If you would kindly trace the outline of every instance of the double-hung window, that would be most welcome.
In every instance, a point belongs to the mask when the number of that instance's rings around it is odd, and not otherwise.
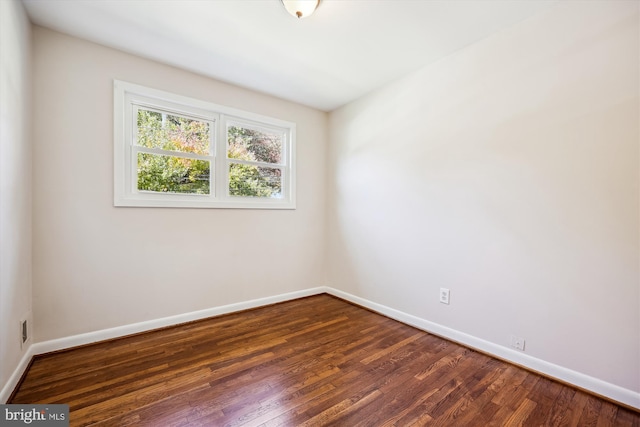
[[[295,209],[295,123],[255,114],[120,81],[114,81],[114,206],[164,207],[244,208]]]

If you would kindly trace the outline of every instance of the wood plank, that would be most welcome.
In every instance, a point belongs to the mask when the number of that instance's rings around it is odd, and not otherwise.
[[[537,404],[533,401],[525,398],[520,404],[514,413],[505,421],[504,426],[522,426],[533,411]]]
[[[36,357],[9,403],[66,403],[70,405],[72,426],[304,426],[457,426],[461,425],[640,426],[640,414],[403,324],[328,295],[319,295],[242,312],[229,314],[186,324]]]

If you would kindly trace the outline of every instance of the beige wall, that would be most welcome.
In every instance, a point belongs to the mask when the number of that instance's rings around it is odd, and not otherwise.
[[[526,339],[526,354],[632,390],[640,392],[639,197],[639,22],[637,2],[561,2],[544,13],[475,44],[330,114],[328,283],[344,291],[502,346],[508,346],[511,333]],[[451,288],[451,305],[437,303],[439,287]]]
[[[323,268],[325,185],[326,113],[229,85],[41,28],[34,28],[34,89],[37,101],[33,118],[34,144],[34,214],[34,307],[37,342],[174,315],[324,285]],[[257,113],[297,123],[297,210],[170,209],[166,208],[113,208],[113,79],[118,79]]]
[[[31,143],[29,135],[30,67],[30,45],[31,29],[21,3],[15,0],[0,2],[0,389],[3,388],[17,367],[24,353],[20,346],[19,321],[27,318],[31,310]]]

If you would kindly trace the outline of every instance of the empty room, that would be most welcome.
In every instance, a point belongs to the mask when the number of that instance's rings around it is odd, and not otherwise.
[[[640,426],[640,1],[625,0],[0,0],[0,425],[145,426]]]

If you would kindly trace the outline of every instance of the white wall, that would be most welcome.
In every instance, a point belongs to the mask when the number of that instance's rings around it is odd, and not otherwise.
[[[511,333],[526,338],[526,354],[636,392],[640,391],[639,196],[639,3],[616,1],[561,2],[546,12],[473,45],[330,114],[328,284],[343,291],[499,345],[508,346]],[[439,287],[451,288],[451,305],[437,303]]]
[[[327,114],[322,112],[240,88],[41,28],[34,27],[34,89],[36,96],[33,121],[34,139],[34,210],[33,285],[36,340],[42,341],[306,289],[324,284],[323,265]],[[297,210],[266,210],[113,208],[113,78],[290,121],[297,122]]]
[[[27,318],[31,310],[31,146],[29,134],[30,68],[30,25],[21,3],[15,0],[0,1],[0,390],[5,386],[24,354],[20,347],[19,321]]]

